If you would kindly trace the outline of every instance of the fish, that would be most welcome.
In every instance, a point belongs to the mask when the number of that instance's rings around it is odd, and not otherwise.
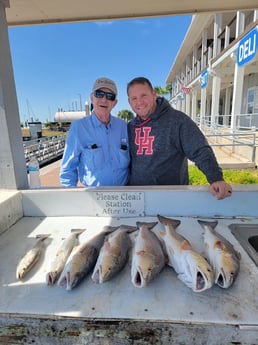
[[[73,249],[67,260],[67,261],[57,283],[58,286],[64,288],[69,291],[76,287],[90,271],[96,263],[99,253],[100,249],[103,244],[105,236],[109,233],[114,231],[119,227],[105,226],[100,233],[82,243],[75,247]]]
[[[80,234],[86,230],[84,229],[71,229],[71,235],[64,239],[59,247],[55,253],[55,254],[50,264],[49,270],[46,274],[46,281],[47,285],[51,285],[55,284],[61,273],[70,254],[73,248],[79,244],[79,239],[78,239]]]
[[[32,248],[25,252],[17,266],[16,272],[16,276],[17,280],[24,278],[27,273],[33,268],[38,261],[44,249],[44,240],[50,236],[50,234],[40,234],[36,236],[37,240]]]
[[[132,245],[129,233],[137,230],[136,226],[121,225],[117,230],[106,236],[105,241],[103,245],[100,250],[98,258],[92,274],[92,279],[95,283],[100,284],[110,280],[119,272],[120,272],[127,262],[129,255],[129,251]]]
[[[157,215],[159,222],[165,226],[165,233],[160,231],[160,235],[164,243],[164,244],[168,258],[168,262],[167,264],[173,268],[177,274],[177,276],[184,284],[195,292],[202,292],[212,287],[214,283],[214,274],[211,266],[203,256],[193,249],[189,241],[184,237],[176,232],[176,228],[181,224],[180,220],[169,218],[159,215]]]
[[[136,224],[139,229],[136,236],[132,254],[131,273],[131,279],[132,283],[135,287],[142,288],[147,286],[161,271],[165,267],[166,260],[162,245],[155,233],[151,229],[156,226],[158,222],[137,222]]]
[[[240,266],[241,254],[235,250],[233,245],[226,239],[215,230],[218,223],[217,221],[209,221],[197,220],[204,230],[203,236],[204,244],[204,251],[207,258],[213,268],[215,276],[215,284],[222,288],[229,288],[234,282],[239,272]]]

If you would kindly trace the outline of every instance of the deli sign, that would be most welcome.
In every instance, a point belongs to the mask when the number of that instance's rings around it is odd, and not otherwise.
[[[246,35],[240,40],[237,52],[237,62],[238,66],[243,66],[252,60],[255,56],[257,51],[258,41],[258,26],[257,26],[253,29]]]

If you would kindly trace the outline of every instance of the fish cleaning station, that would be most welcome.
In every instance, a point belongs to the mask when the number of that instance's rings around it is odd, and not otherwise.
[[[151,0],[120,2],[113,0],[101,4],[83,0],[71,3],[67,0],[58,1],[0,0],[0,117],[1,121],[0,182],[0,344],[73,345],[87,344],[124,345],[169,345],[184,344],[201,345],[258,344],[258,185],[233,185],[232,197],[218,201],[208,191],[208,186],[178,186],[70,188],[51,188],[29,189],[19,119],[7,32],[8,25],[26,25],[125,18],[212,12],[239,9],[255,8],[258,2],[253,0],[239,1],[196,1],[193,10],[192,2],[164,1],[158,3]],[[233,245],[240,257],[240,269],[233,283],[228,287],[224,288],[214,284],[202,291],[196,291],[181,280],[173,268],[167,265],[143,288],[133,285],[131,276],[135,231],[129,234],[132,246],[125,266],[109,281],[99,284],[92,280],[92,269],[74,288],[67,289],[57,283],[48,284],[46,278],[51,262],[62,242],[70,236],[72,229],[80,229],[79,243],[85,243],[97,234],[101,234],[106,226],[118,227],[122,225],[135,226],[137,222],[157,222],[152,230],[160,239],[166,230],[156,215],[177,219],[181,222],[176,231],[188,240],[195,251],[201,255],[204,251],[203,228],[198,221],[218,221],[215,230]],[[17,276],[17,267],[24,254],[34,247],[38,236],[46,236],[34,264],[24,277]],[[196,272],[198,286],[201,280]]]

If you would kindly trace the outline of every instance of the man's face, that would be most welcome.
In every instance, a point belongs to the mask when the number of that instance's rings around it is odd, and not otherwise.
[[[98,116],[109,116],[110,113],[117,103],[117,99],[113,100],[108,99],[106,95],[101,95],[102,97],[99,96],[99,98],[94,95],[94,93],[92,93],[91,96],[91,101],[93,105],[95,114]],[[108,93],[112,93],[112,91],[110,89],[106,88],[102,88],[97,91],[103,91]]]
[[[130,87],[128,91],[128,101],[134,112],[138,115],[143,119],[144,119],[148,118],[151,113],[153,113],[156,107],[156,91],[151,89],[148,84],[135,84]]]

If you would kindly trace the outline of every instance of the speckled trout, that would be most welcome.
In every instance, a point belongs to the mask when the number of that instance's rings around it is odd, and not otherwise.
[[[84,233],[85,229],[71,229],[71,235],[64,239],[61,244],[56,251],[52,260],[50,264],[49,270],[46,275],[46,281],[47,285],[53,285],[59,277],[73,248],[78,245],[79,245],[79,236],[83,231]]]
[[[80,244],[73,249],[68,259],[58,281],[58,285],[61,287],[66,288],[66,290],[71,290],[79,284],[95,265],[99,254],[100,249],[103,244],[105,236],[109,233],[117,229],[118,227],[105,226],[102,231],[92,238],[88,239],[84,243]]]
[[[92,280],[96,283],[100,284],[105,282],[113,278],[116,274],[122,270],[128,260],[129,252],[131,245],[131,241],[129,233],[137,230],[137,227],[133,226],[125,225],[121,225],[118,229],[111,233],[106,236],[105,241],[100,251],[92,276]]]
[[[38,261],[41,255],[43,250],[45,249],[44,240],[50,236],[50,234],[41,234],[36,236],[37,241],[36,242],[32,248],[27,251],[26,252],[21,259],[17,267],[16,273],[16,277],[18,280],[23,278],[34,266]]]
[[[165,232],[160,232],[160,235],[164,242],[168,258],[168,265],[172,267],[178,275],[179,279],[195,292],[200,292],[211,288],[214,283],[214,276],[212,268],[206,260],[198,253],[193,249],[189,241],[181,235],[177,233],[175,229],[181,224],[181,221],[157,215],[158,218],[161,224],[163,224],[165,228]]]
[[[139,288],[146,287],[161,271],[165,265],[165,261],[166,261],[162,246],[157,236],[151,230],[158,222],[137,222],[136,224],[139,229],[136,236],[135,241],[133,248],[132,258],[131,273],[131,280],[134,286]]]
[[[234,248],[232,244],[215,230],[218,223],[217,221],[208,221],[198,220],[198,223],[202,226],[204,230],[203,237],[205,250],[205,254],[211,265],[214,271],[215,275],[215,283],[222,288],[228,288],[232,285],[236,278],[238,274],[240,267],[240,263],[241,255]]]

